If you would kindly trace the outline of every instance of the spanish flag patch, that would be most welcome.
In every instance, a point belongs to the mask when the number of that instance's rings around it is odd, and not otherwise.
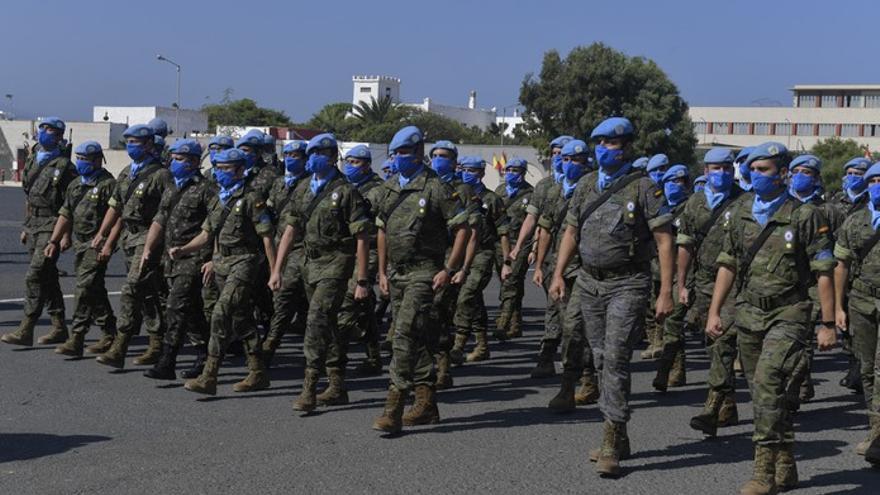
[[[825,225],[824,225],[820,227],[819,228],[817,231],[818,234],[824,234],[829,232],[830,230],[829,226]]]

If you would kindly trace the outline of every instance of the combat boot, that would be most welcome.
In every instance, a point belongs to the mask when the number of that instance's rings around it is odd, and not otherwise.
[[[620,423],[622,429],[617,439],[618,440],[617,451],[619,460],[626,460],[631,458],[631,452],[630,443],[626,426],[626,423]],[[591,449],[589,453],[589,458],[590,462],[597,462],[601,453],[601,448]]]
[[[626,436],[625,423],[619,423],[606,420],[604,426],[603,441],[596,464],[596,470],[600,476],[607,477],[618,477],[620,474],[620,468],[619,463],[621,456],[620,451],[620,447],[623,441],[622,438]]]
[[[501,311],[498,316],[496,323],[496,328],[494,332],[494,337],[500,341],[504,341],[508,339],[508,329],[510,324],[510,320],[511,314],[505,311]]]
[[[249,392],[267,389],[270,387],[270,380],[268,374],[259,354],[255,353],[248,353],[246,359],[249,372],[245,378],[232,386],[234,392]]]
[[[808,372],[803,382],[800,387],[799,394],[799,402],[804,403],[808,402],[815,397],[815,389],[813,384],[812,379],[811,373]]]
[[[709,436],[715,436],[717,432],[718,422],[718,415],[722,400],[721,395],[714,390],[710,390],[705,404],[703,409],[698,415],[691,418],[690,423],[691,428],[700,431]]]
[[[437,374],[435,384],[436,390],[443,390],[453,388],[453,379],[450,373],[450,360],[449,353],[444,351],[439,354],[437,361]]]
[[[196,357],[190,368],[185,370],[180,373],[181,378],[188,379],[196,378],[201,375],[204,367],[207,356],[207,344],[203,344],[196,347]]]
[[[112,345],[113,341],[114,341],[115,333],[105,333],[99,340],[85,348],[85,351],[91,354],[102,354],[108,351]]]
[[[328,385],[326,389],[316,396],[317,404],[322,406],[345,405],[349,403],[349,399],[344,380],[344,370],[339,368],[328,368]]]
[[[738,422],[738,411],[735,399],[735,393],[724,394],[720,407],[719,406],[717,425],[719,427],[727,427],[736,425]]]
[[[150,334],[147,349],[139,356],[133,359],[133,364],[138,365],[152,365],[157,363],[161,353],[162,345],[162,337],[156,335]]]
[[[880,420],[873,420],[871,431],[867,442],[867,446],[864,454],[866,461],[876,466],[880,466]]]
[[[359,364],[355,369],[355,374],[362,377],[373,376],[380,376],[382,373],[382,364],[380,352],[380,348],[378,342],[368,342],[366,345],[366,359]]]
[[[399,434],[402,430],[402,419],[405,399],[404,394],[393,385],[391,385],[387,396],[382,415],[375,419],[371,429],[385,432],[391,434]]]
[[[670,376],[677,352],[677,350],[671,345],[664,345],[658,362],[658,366],[656,374],[652,384],[653,388],[659,392],[666,392],[670,381]]]
[[[672,363],[672,367],[668,379],[667,386],[671,388],[685,386],[686,382],[685,353],[684,349],[679,349],[676,353]]]
[[[466,362],[474,362],[483,361],[489,359],[490,355],[488,347],[487,331],[478,331],[480,332],[475,332],[476,344],[472,352],[468,353],[466,357]]]
[[[743,486],[740,491],[740,495],[775,495],[778,491],[775,483],[777,450],[777,446],[768,446],[756,445],[755,450],[754,470],[752,479]]]
[[[468,339],[468,335],[464,333],[460,333],[456,332],[453,348],[449,351],[451,363],[457,366],[459,366],[463,364],[465,360],[464,349]]]
[[[301,393],[294,402],[292,406],[294,410],[308,413],[312,411],[316,408],[316,392],[319,375],[318,370],[311,368],[306,368]]]
[[[661,328],[656,325],[652,325],[646,330],[649,346],[640,355],[641,360],[650,360],[657,359],[661,354],[663,350],[663,336]]]
[[[778,491],[782,492],[794,489],[798,483],[798,474],[793,452],[793,444],[789,443],[780,445],[777,452],[775,471],[775,483]]]
[[[267,368],[271,367],[272,362],[274,358],[276,351],[280,346],[281,340],[273,337],[267,337],[263,342],[261,347],[262,351],[262,356],[264,364]]]
[[[125,358],[129,345],[131,339],[131,335],[122,333],[117,333],[117,335],[114,339],[113,343],[108,351],[98,356],[96,359],[97,363],[120,369],[124,368]]]
[[[537,364],[530,374],[530,377],[534,379],[542,379],[554,377],[556,374],[554,360],[559,341],[553,340],[545,340],[547,341],[542,341]]]
[[[202,373],[196,378],[186,381],[184,385],[185,389],[193,392],[210,395],[216,395],[217,381],[221,357],[217,356],[207,356]]]
[[[436,395],[434,389],[427,385],[417,385],[414,390],[415,396],[415,401],[413,405],[402,417],[403,426],[412,426],[430,424],[437,424],[440,420],[439,411],[436,402]]]
[[[154,367],[144,372],[144,376],[148,378],[162,380],[176,380],[176,375],[175,371],[178,352],[176,347],[163,343],[160,357]]]
[[[562,379],[559,391],[555,397],[550,400],[548,407],[552,412],[559,413],[567,413],[572,412],[576,409],[575,396],[575,388],[577,377],[570,371],[564,371],[562,375]]]
[[[33,346],[33,334],[37,319],[36,317],[25,316],[21,321],[18,329],[13,332],[5,334],[0,338],[0,341],[8,344],[26,346]]]
[[[846,375],[839,381],[840,385],[858,394],[863,394],[863,388],[861,380],[860,367],[860,362],[852,353],[849,357],[849,367]]]
[[[585,369],[580,380],[580,387],[574,395],[575,405],[586,405],[594,403],[599,399],[599,391],[596,380],[596,376],[592,371]]]
[[[50,333],[39,338],[36,342],[40,345],[63,344],[68,338],[68,330],[64,320],[63,316],[56,314],[51,314],[50,318],[52,329]]]
[[[84,334],[80,333],[72,333],[64,343],[56,347],[54,353],[79,358],[83,358],[84,346]]]
[[[509,329],[506,335],[506,339],[511,339],[518,338],[522,336],[522,332],[521,328],[522,322],[521,313],[519,310],[515,310],[511,315],[508,328]]]

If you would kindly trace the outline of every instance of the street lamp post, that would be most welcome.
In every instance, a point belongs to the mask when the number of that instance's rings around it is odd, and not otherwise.
[[[14,103],[13,96],[15,95],[7,93],[9,94],[5,94],[6,99],[9,101],[9,105],[10,111],[8,118],[8,120],[14,120]]]
[[[180,109],[181,105],[180,96],[181,66],[175,62],[167,58],[160,54],[157,55],[157,60],[166,62],[174,66],[175,66],[177,74],[177,88],[176,113],[175,117],[176,121],[175,126],[175,130],[180,133],[180,123],[179,119],[180,115]]]

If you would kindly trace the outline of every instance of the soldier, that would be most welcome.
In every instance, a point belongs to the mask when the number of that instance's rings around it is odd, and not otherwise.
[[[166,188],[173,187],[173,181],[168,170],[162,167],[155,154],[153,132],[150,127],[140,124],[129,127],[124,133],[127,152],[132,161],[119,175],[113,197],[108,201],[109,207],[99,229],[90,246],[99,251],[97,258],[102,262],[109,259],[120,237],[128,273],[121,292],[118,331],[111,347],[97,358],[98,363],[117,368],[123,368],[125,357],[131,338],[139,332],[145,314],[159,315],[159,295],[162,285],[158,253],[146,263],[141,263],[146,235]],[[134,360],[135,365],[154,364],[160,352],[164,330],[162,326],[148,327],[149,347],[143,354]]]
[[[538,223],[540,231],[535,272],[532,280],[539,288],[544,286],[546,273],[554,273],[559,244],[562,238],[562,227],[569,208],[569,203],[574,194],[582,176],[591,171],[588,146],[583,140],[570,140],[562,149],[564,175],[560,186],[560,193],[553,196],[556,202],[546,203]],[[573,411],[578,404],[583,405],[595,402],[599,394],[592,357],[592,351],[586,343],[583,348],[582,370],[569,365],[578,364],[568,360],[564,351],[563,367],[566,368],[559,393],[549,402],[549,409],[561,413]],[[562,272],[566,287],[565,297],[559,301],[551,300],[553,304],[547,307],[545,328],[562,327],[563,349],[568,349],[573,332],[583,331],[577,327],[584,323],[579,307],[580,301],[572,298],[574,286],[580,266],[580,258],[574,254]],[[559,342],[542,338],[539,365],[547,366],[544,376],[555,376],[554,357]],[[575,393],[575,381],[569,378],[581,376],[581,388]],[[545,334],[556,335],[545,330]]]
[[[734,154],[728,148],[712,148],[704,156],[704,172],[708,183],[702,193],[696,193],[689,198],[677,220],[677,285],[678,299],[672,313],[664,323],[663,348],[653,385],[656,390],[665,392],[670,384],[670,373],[675,366],[681,369],[676,372],[684,374],[684,329],[688,313],[698,315],[700,326],[708,310],[715,281],[716,260],[723,244],[724,234],[723,224],[734,212],[744,193],[734,182]],[[738,422],[738,412],[735,400],[735,380],[733,365],[736,355],[736,331],[733,325],[734,301],[731,297],[722,307],[722,320],[725,326],[720,336],[712,339],[706,344],[710,360],[708,384],[709,390],[704,409],[690,421],[691,427],[711,436],[715,435],[718,427],[732,426]],[[687,286],[687,279],[692,267],[693,288]]]
[[[309,303],[306,295],[304,271],[305,254],[301,238],[296,238],[288,256],[283,273],[281,287],[275,292],[273,297],[274,309],[268,334],[262,345],[264,362],[269,366],[284,336],[289,330],[302,336],[305,332]],[[309,181],[305,180],[309,175],[306,171],[306,151],[308,142],[296,139],[283,146],[284,175],[276,179],[267,201],[267,206],[272,215],[276,225],[275,243],[279,245],[284,231],[283,214],[290,202],[301,201],[309,191]],[[302,231],[302,224],[297,228]]]
[[[332,341],[329,350],[330,360],[344,362],[348,343],[354,335],[365,343],[366,351],[366,359],[356,368],[356,374],[363,376],[372,376],[381,375],[382,365],[379,344],[379,333],[375,313],[376,299],[374,289],[378,261],[376,249],[375,232],[371,230],[369,252],[367,297],[359,301],[354,299],[358,273],[353,271],[340,311],[339,322],[340,338]],[[372,157],[369,148],[364,145],[358,145],[347,151],[344,157],[343,175],[357,190],[365,201],[370,218],[374,221],[381,198],[381,186],[383,182],[372,170]],[[319,395],[317,398],[319,403],[327,399]]]
[[[878,327],[880,323],[875,305],[880,293],[880,251],[877,247],[880,233],[880,163],[871,166],[864,176],[866,182],[869,199],[867,207],[858,210],[848,217],[838,231],[834,254],[837,259],[837,265],[834,272],[835,290],[836,323],[838,327],[852,335],[852,347],[860,365],[860,378],[868,411],[870,430],[868,438],[856,446],[856,453],[865,456],[867,461],[876,465],[880,463],[880,389],[876,382],[876,374],[878,350]]]
[[[158,159],[165,167],[169,166],[171,160],[169,150],[166,144],[166,139],[169,134],[169,131],[167,122],[160,118],[155,118],[150,120],[147,124],[154,132],[154,148]]]
[[[245,178],[246,154],[238,149],[227,149],[215,155],[217,183],[219,187],[218,199],[213,202],[201,232],[185,245],[172,247],[167,251],[172,260],[184,259],[214,244],[214,250],[219,254],[214,265],[214,274],[220,293],[214,307],[210,324],[211,333],[208,345],[208,355],[202,372],[198,377],[185,382],[184,389],[197,393],[215,395],[220,362],[229,345],[236,336],[243,342],[249,373],[244,379],[233,386],[235,393],[267,389],[271,384],[260,355],[259,337],[253,318],[253,296],[261,258],[265,257],[274,263],[274,253],[272,219],[265,207],[265,201],[259,193],[247,186]]]
[[[444,287],[461,266],[468,237],[467,215],[460,201],[449,193],[433,172],[426,170],[423,163],[424,141],[421,131],[412,125],[397,131],[388,148],[394,155],[398,175],[383,184],[383,198],[376,223],[379,229],[377,241],[379,262],[378,269],[380,291],[391,296],[394,328],[393,353],[390,369],[391,383],[383,412],[373,423],[373,429],[392,434],[399,433],[404,425],[435,423],[440,419],[435,397],[432,354],[436,345],[436,326],[426,320],[430,315],[436,291]],[[414,387],[416,392],[416,402],[403,418],[405,398]],[[395,270],[390,281],[387,268],[390,263]],[[451,236],[453,248],[446,256]]]
[[[55,349],[56,353],[77,358],[82,357],[84,338],[93,322],[103,330],[103,337],[87,350],[93,353],[110,345],[116,333],[116,320],[105,289],[106,262],[97,262],[97,252],[89,247],[89,243],[95,234],[105,214],[115,186],[115,178],[102,167],[104,157],[101,145],[94,141],[86,141],[75,147],[76,169],[80,179],[70,182],[52,235],[44,249],[44,256],[48,259],[55,259],[61,250],[67,249],[72,236],[75,258],[76,286],[70,338]]]
[[[659,269],[655,259],[652,263],[652,287],[651,304],[646,312],[645,331],[648,342],[648,348],[640,354],[640,358],[644,360],[649,360],[658,358],[662,352],[663,342],[663,333],[661,325],[654,320],[653,316],[653,304],[656,299],[660,284],[660,278]],[[654,154],[649,160],[646,166],[646,171],[651,180],[662,189],[662,179],[669,167],[669,160],[666,154]]]
[[[752,190],[750,170],[746,162],[749,155],[754,149],[754,147],[744,147],[737,155],[734,161],[734,169],[739,176],[739,188],[748,193]]]
[[[521,336],[522,314],[522,300],[524,296],[524,284],[527,271],[529,250],[521,250],[515,260],[503,257],[500,242],[496,247],[496,260],[502,282],[500,292],[500,306],[495,335],[500,341]],[[524,179],[528,169],[527,161],[521,158],[513,157],[505,163],[504,183],[497,187],[495,194],[501,198],[508,220],[508,239],[518,239],[520,229],[526,217],[529,204],[534,188]]]
[[[284,170],[282,164],[279,162],[277,154],[276,141],[275,137],[268,133],[263,135],[263,143],[261,157],[264,164],[271,169],[276,172],[276,175],[284,175]]]
[[[63,154],[61,145],[66,123],[56,117],[49,117],[40,122],[37,135],[38,146],[25,163],[22,184],[26,199],[25,219],[20,238],[21,243],[27,245],[30,258],[30,263],[25,280],[26,290],[24,305],[24,317],[16,331],[3,335],[0,340],[8,344],[32,346],[34,329],[45,305],[53,327],[51,332],[37,340],[39,345],[60,344],[68,338],[68,331],[64,319],[64,305],[58,277],[56,258],[47,258],[44,254],[44,248],[49,240],[56,222],[59,210],[65,201],[65,193],[75,177],[75,168],[68,157]]]
[[[790,196],[785,185],[789,164],[787,149],[781,143],[769,142],[755,147],[748,157],[754,194],[752,202],[743,201],[725,222],[724,244],[718,256],[718,271],[706,324],[706,332],[713,340],[722,337],[726,323],[720,313],[736,280],[738,287],[735,320],[737,340],[744,371],[752,393],[755,413],[755,461],[753,478],[740,489],[742,494],[769,494],[794,488],[797,483],[797,472],[793,452],[794,435],[792,414],[786,403],[786,390],[810,341],[812,306],[807,290],[814,271],[817,275],[822,317],[816,336],[821,351],[835,344],[833,285],[831,274],[834,263],[828,225],[820,211],[811,204],[798,201]]]
[[[348,395],[344,380],[347,356],[342,352],[330,353],[331,344],[343,349],[347,344],[338,327],[339,312],[348,287],[348,279],[356,272],[354,301],[366,300],[371,285],[368,276],[369,236],[370,228],[369,210],[360,194],[342,175],[336,166],[338,158],[338,144],[333,134],[321,134],[310,140],[306,152],[309,157],[305,170],[313,174],[308,193],[288,204],[283,215],[285,224],[269,286],[274,292],[280,289],[287,256],[296,240],[301,237],[304,246],[305,260],[304,268],[306,295],[309,305],[303,350],[306,358],[305,376],[301,393],[292,405],[294,410],[309,413],[319,405],[316,393],[320,373],[326,365],[329,381],[328,387],[321,394],[321,405],[340,405],[348,403]]]
[[[213,176],[216,154],[223,150],[234,148],[234,141],[231,137],[223,135],[216,135],[209,141],[208,150],[208,157],[212,167],[209,174],[205,174],[206,178],[209,178],[212,182],[216,182]]]
[[[646,170],[651,157],[642,156],[633,161],[632,167],[637,170],[647,171]]]
[[[140,262],[146,264],[162,250],[163,244],[167,249],[185,245],[200,233],[217,193],[213,184],[202,177],[198,170],[203,150],[197,141],[189,139],[179,139],[169,149],[171,161],[169,168],[176,186],[166,189],[147,236]],[[181,256],[174,260],[166,260],[164,274],[169,293],[166,308],[166,319],[168,326],[165,336],[160,357],[153,368],[146,371],[143,376],[154,379],[174,380],[177,357],[185,333],[196,350],[199,357],[205,355],[210,332],[204,313],[201,296],[204,265],[211,259],[211,250],[209,246],[190,255]]]
[[[563,273],[574,253],[578,249],[582,264],[573,296],[579,298],[583,321],[573,332],[566,354],[571,369],[582,368],[584,332],[588,332],[597,368],[600,372],[600,408],[606,420],[601,448],[596,452],[597,470],[602,476],[619,476],[619,459],[629,457],[629,441],[625,427],[630,415],[628,404],[630,384],[629,364],[633,348],[639,339],[651,290],[650,260],[653,256],[653,238],[660,260],[661,286],[656,303],[656,317],[659,322],[672,310],[673,241],[670,227],[671,215],[664,213],[663,193],[651,180],[633,169],[627,155],[634,135],[633,125],[626,118],[614,117],[601,122],[592,132],[591,139],[597,140],[595,155],[599,170],[580,185],[571,200],[549,293],[556,301],[563,300],[566,291]],[[562,379],[573,382],[578,377],[569,372]]]
[[[481,183],[485,173],[485,162],[482,158],[474,156],[465,156],[460,159],[463,183],[471,188],[478,205],[482,205],[482,213],[479,226],[475,234],[470,236],[469,242],[473,253],[472,260],[464,264],[467,268],[457,300],[454,321],[456,329],[455,341],[449,356],[452,362],[459,365],[463,363],[463,351],[469,337],[473,334],[476,340],[476,346],[466,357],[466,362],[474,362],[488,359],[490,355],[488,347],[488,318],[483,293],[492,277],[496,243],[500,243],[503,259],[507,259],[509,244],[507,235],[508,221],[501,199]]]
[[[519,230],[519,234],[515,245],[511,250],[511,263],[518,259],[522,250],[527,252],[527,266],[532,264],[535,260],[541,232],[537,231],[532,239],[539,218],[546,204],[555,204],[559,191],[559,186],[564,176],[562,166],[563,160],[561,155],[562,147],[574,138],[570,136],[563,135],[556,138],[549,143],[551,158],[551,174],[543,178],[536,184],[529,204],[526,209],[526,216]],[[562,327],[555,318],[548,318],[545,313],[545,324],[542,342],[560,342],[562,337]],[[548,378],[555,375],[555,370],[552,366],[552,361],[548,363],[547,359],[541,360],[541,356],[547,357],[548,353],[539,354],[539,362],[529,375],[533,378]],[[546,294],[553,276],[544,278],[544,289]],[[547,301],[547,308],[556,308],[555,303],[548,296]]]
[[[707,178],[705,174],[697,177],[694,181],[694,185],[693,192],[696,193],[702,193],[706,186]]]

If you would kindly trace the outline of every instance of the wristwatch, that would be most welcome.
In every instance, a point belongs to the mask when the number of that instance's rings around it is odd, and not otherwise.
[[[365,288],[369,288],[370,285],[368,280],[366,279],[361,279],[357,280],[357,286]]]
[[[827,328],[834,329],[836,328],[836,322],[832,321],[822,321],[821,323],[820,321],[820,326]]]
[[[503,263],[506,266],[512,266],[512,261],[508,258],[506,258]]]

